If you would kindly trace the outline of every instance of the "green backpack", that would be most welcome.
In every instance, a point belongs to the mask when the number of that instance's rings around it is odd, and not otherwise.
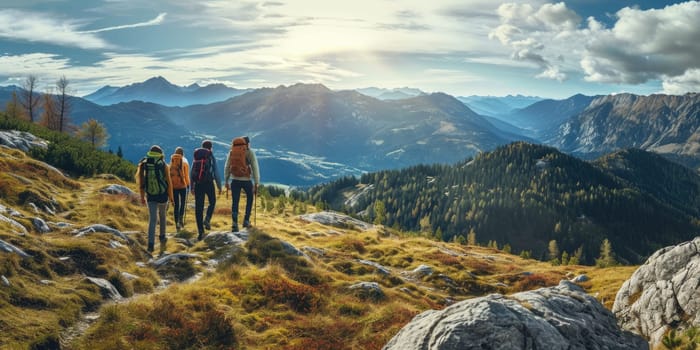
[[[142,163],[143,179],[143,185],[146,193],[153,196],[165,194],[167,190],[167,181],[165,177],[165,164],[162,158],[145,157],[141,162]]]

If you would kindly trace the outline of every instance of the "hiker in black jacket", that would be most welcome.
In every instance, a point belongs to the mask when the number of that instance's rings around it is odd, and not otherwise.
[[[202,141],[202,147],[195,150],[190,175],[191,188],[195,198],[195,214],[198,232],[198,240],[203,240],[204,229],[211,230],[210,221],[213,215],[216,203],[216,198],[215,185],[220,195],[222,191],[216,164],[216,160],[212,152],[212,142],[208,140]],[[209,204],[207,208],[206,214],[203,218],[204,212],[204,201],[206,195]]]

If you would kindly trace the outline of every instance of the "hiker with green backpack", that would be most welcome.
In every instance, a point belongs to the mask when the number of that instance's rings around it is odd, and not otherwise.
[[[260,177],[258,163],[254,152],[250,147],[250,139],[246,136],[234,138],[232,142],[231,149],[225,163],[224,172],[225,181],[227,189],[231,188],[232,200],[232,232],[236,232],[239,230],[238,221],[238,208],[240,200],[240,193],[242,189],[246,195],[246,206],[243,221],[243,227],[247,228],[251,226],[250,223],[251,209],[253,205],[254,197],[257,193],[258,186],[260,182]],[[231,183],[228,182],[231,177]]]
[[[155,144],[146,155],[139,163],[135,176],[139,189],[142,204],[147,204],[149,211],[148,242],[148,250],[151,254],[154,250],[156,220],[158,220],[159,228],[160,251],[164,251],[167,240],[166,233],[166,215],[168,206],[168,202],[173,203],[173,188],[170,176],[169,167],[164,161],[164,157],[162,149]]]

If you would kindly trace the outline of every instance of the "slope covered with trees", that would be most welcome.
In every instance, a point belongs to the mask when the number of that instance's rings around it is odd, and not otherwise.
[[[314,187],[299,196],[315,202],[324,202],[336,209],[344,210],[375,220],[378,212],[383,212],[380,221],[386,225],[427,234],[446,241],[454,240],[466,242],[470,238],[484,244],[507,245],[515,251],[548,260],[550,241],[555,240],[561,254],[574,255],[584,263],[593,263],[599,255],[601,245],[607,237],[614,252],[622,262],[637,263],[658,248],[693,237],[700,226],[697,207],[700,178],[691,170],[644,151],[622,151],[592,163],[569,156],[549,147],[519,142],[500,147],[492,152],[481,154],[475,158],[455,165],[428,165],[365,174],[360,179],[346,178],[327,185]],[[338,198],[347,198],[360,192],[353,200],[340,202]]]

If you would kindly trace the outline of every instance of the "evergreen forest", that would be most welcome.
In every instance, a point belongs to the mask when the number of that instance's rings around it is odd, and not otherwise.
[[[361,178],[346,177],[293,195],[338,210],[349,212],[374,222],[447,241],[470,242],[509,249],[514,253],[544,260],[566,256],[575,257],[580,263],[593,264],[605,239],[609,240],[617,262],[639,264],[656,249],[690,239],[696,235],[700,226],[699,209],[700,177],[692,170],[649,152],[633,149],[620,151],[589,162],[562,153],[554,148],[522,142],[516,142],[453,165],[423,165],[364,174]],[[559,256],[550,257],[552,240],[558,249]]]

